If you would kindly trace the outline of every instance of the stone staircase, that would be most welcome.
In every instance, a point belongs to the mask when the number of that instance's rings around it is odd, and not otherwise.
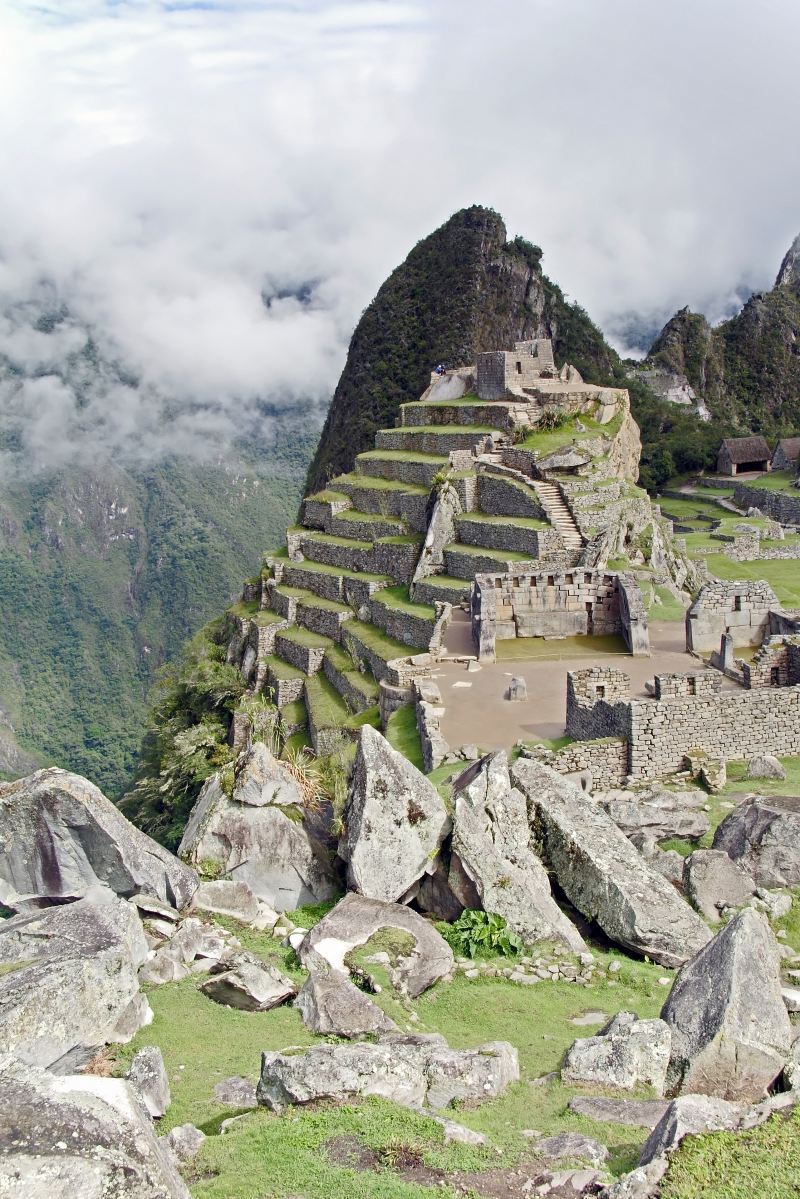
[[[584,543],[583,539],[571,513],[560,492],[555,484],[541,480],[532,480],[532,486],[538,496],[552,526],[560,535],[565,547],[569,550],[580,550]]]

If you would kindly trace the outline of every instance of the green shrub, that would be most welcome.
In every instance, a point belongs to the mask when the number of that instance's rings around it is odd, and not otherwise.
[[[470,958],[495,955],[506,956],[515,956],[521,952],[523,947],[521,939],[510,929],[502,916],[479,910],[466,909],[452,925],[439,925],[440,929],[454,952]]]

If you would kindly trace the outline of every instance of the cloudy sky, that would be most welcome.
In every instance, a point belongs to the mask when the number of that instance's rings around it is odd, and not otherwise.
[[[798,0],[604,0],[348,0],[231,0],[0,0],[0,130],[5,168],[0,193],[0,352],[18,373],[0,387],[0,433],[11,426],[35,462],[53,463],[91,452],[155,454],[176,447],[200,453],[225,445],[259,396],[286,403],[331,393],[358,313],[411,246],[464,204],[484,203],[502,212],[510,229],[543,246],[545,271],[612,333],[627,312],[655,320],[686,303],[719,317],[738,293],[770,286],[785,248],[800,228],[800,156],[797,152],[800,16]],[[85,344],[88,328],[102,360],[122,362],[131,379],[65,366]],[[35,322],[61,304],[70,316],[49,333]]]

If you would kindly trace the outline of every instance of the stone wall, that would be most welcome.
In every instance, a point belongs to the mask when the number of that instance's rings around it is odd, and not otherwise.
[[[567,690],[566,734],[578,741],[589,741],[611,737],[629,740],[630,728],[630,678],[624,672],[607,667],[596,667],[567,673]]]
[[[496,640],[518,637],[622,634],[631,652],[637,656],[650,654],[646,611],[640,590],[632,576],[603,571],[527,572],[513,566],[508,572],[478,575],[473,586],[471,602],[473,637],[478,649],[478,658],[494,660]]]
[[[534,341],[516,343],[514,351],[500,350],[477,354],[477,379],[476,390],[479,398],[486,400],[498,400],[523,389],[534,387],[541,377],[543,370],[549,374],[556,374],[551,341],[546,338]]]
[[[770,610],[781,608],[776,596],[768,583],[762,580],[725,582],[716,580],[703,586],[697,598],[686,614],[686,647],[697,653],[718,650],[722,635],[730,632],[735,646],[756,645],[761,643],[769,625]]]
[[[599,740],[577,741],[556,750],[534,746],[524,748],[523,755],[535,758],[559,773],[568,776],[575,776],[587,785],[587,790],[607,790],[624,786],[628,775],[628,745],[624,739],[611,737]]]
[[[766,516],[778,521],[784,525],[800,525],[800,489],[796,497],[777,491],[762,489],[756,486],[737,482],[734,488],[734,503],[740,508],[746,510],[751,507],[757,508]]]
[[[426,678],[416,678],[414,682],[414,692],[417,728],[420,736],[424,770],[427,773],[437,768],[448,753],[449,747],[442,733],[441,720],[445,712],[440,689],[434,680]]]
[[[785,687],[800,684],[800,637],[795,636],[768,637],[751,661],[740,663],[745,687],[753,689],[775,687]]]

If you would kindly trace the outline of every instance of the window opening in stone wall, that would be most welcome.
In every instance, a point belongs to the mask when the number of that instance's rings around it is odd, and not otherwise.
[[[774,687],[780,686],[780,667],[772,667],[770,671],[770,685]]]
[[[688,695],[696,695],[696,680],[693,676],[687,679],[688,689]]]
[[[742,596],[737,594],[734,598],[734,611],[738,612],[742,612]]]
[[[599,684],[596,688],[596,699],[604,699],[606,692],[605,686]]]
[[[521,374],[522,372],[521,362],[517,360],[516,365],[516,370],[518,374]]]

